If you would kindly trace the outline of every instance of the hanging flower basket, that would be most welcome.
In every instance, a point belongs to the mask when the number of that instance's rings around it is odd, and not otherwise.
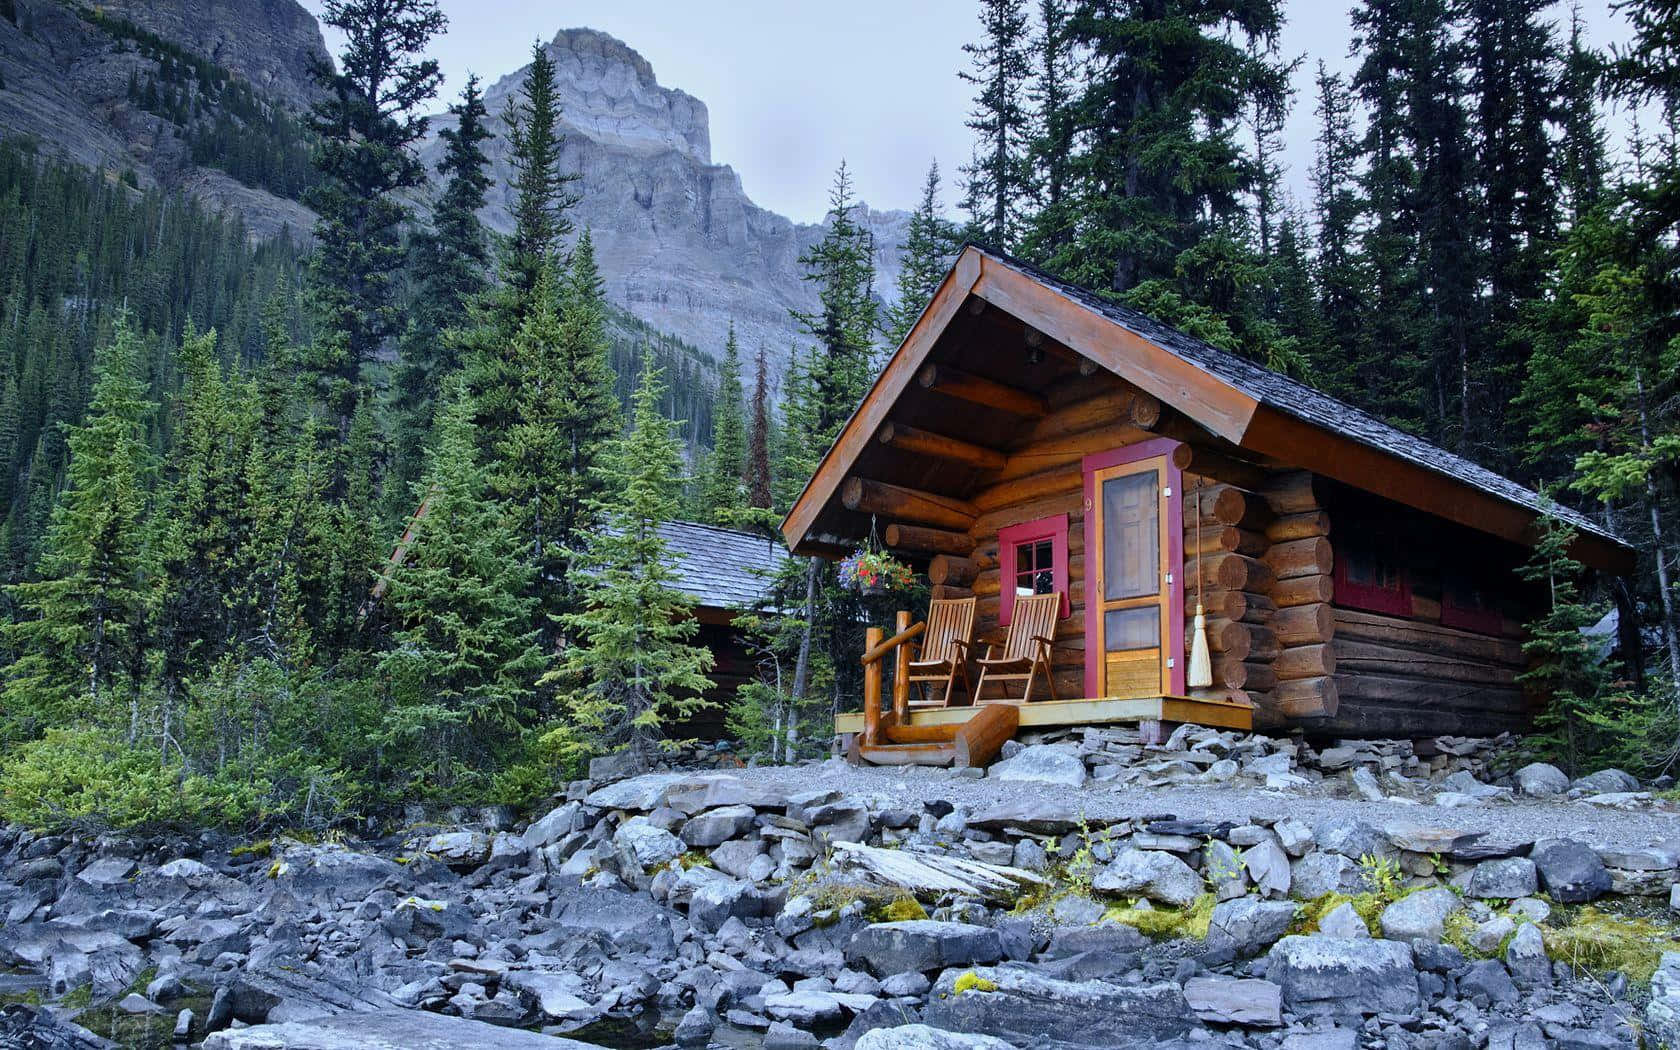
[[[841,561],[838,571],[839,582],[843,588],[865,595],[880,595],[896,589],[909,587],[914,580],[910,568],[884,552],[863,548]]]

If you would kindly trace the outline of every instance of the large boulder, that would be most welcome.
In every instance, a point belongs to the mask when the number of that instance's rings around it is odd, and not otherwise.
[[[1364,889],[1364,873],[1354,860],[1336,853],[1314,852],[1295,862],[1291,868],[1292,885],[1291,892],[1294,897],[1304,900],[1313,900],[1331,893],[1356,894]]]
[[[538,849],[558,841],[574,831],[582,829],[583,823],[583,808],[578,802],[568,802],[551,810],[544,816],[530,825],[523,834],[523,843],[530,849]]]
[[[1075,787],[1082,787],[1088,779],[1084,763],[1071,749],[1053,745],[1031,745],[1022,748],[1015,756],[993,765],[989,772],[990,776],[1003,781],[1052,783]]]
[[[738,804],[721,807],[703,812],[685,822],[677,835],[691,848],[701,849],[714,847],[745,833],[753,827],[757,815],[750,805]]]
[[[1650,990],[1651,998],[1646,1011],[1645,1033],[1654,1044],[1662,1046],[1680,1046],[1680,952],[1665,952],[1651,980]]]
[[[1529,797],[1546,798],[1562,794],[1570,788],[1570,781],[1566,773],[1554,765],[1536,762],[1525,766],[1516,771],[1513,778],[1520,793]]]
[[[1202,877],[1178,858],[1164,851],[1128,849],[1122,851],[1093,878],[1092,887],[1097,891],[1128,896],[1141,896],[1157,902],[1180,907],[1190,904],[1204,891]]]
[[[395,908],[382,917],[381,924],[387,933],[410,948],[421,949],[438,940],[453,941],[477,937],[475,917],[461,904],[454,901],[421,898],[411,896],[401,900]]]
[[[1581,903],[1596,899],[1612,890],[1612,880],[1598,853],[1583,843],[1562,839],[1548,839],[1536,843],[1529,856],[1536,870],[1540,887],[1554,900],[1560,903]]]
[[[749,784],[737,777],[723,774],[687,778],[670,785],[664,794],[664,805],[690,816],[704,811],[725,807],[746,806],[758,809],[779,809],[785,805],[785,799],[764,788]]]
[[[857,1039],[854,1050],[1013,1050],[1013,1045],[995,1037],[980,1034],[948,1032],[921,1024],[872,1029]]]
[[[643,871],[669,864],[688,849],[680,838],[644,817],[636,817],[622,823],[613,835],[613,844],[621,854]]]
[[[967,923],[926,920],[908,920],[897,922],[871,924],[857,931],[846,945],[844,955],[848,965],[860,966],[881,977],[907,972],[929,972],[947,967],[995,963],[1003,957],[1002,939],[996,930]]]
[[[1572,789],[1584,795],[1635,792],[1641,789],[1638,780],[1631,775],[1618,769],[1608,768],[1578,779],[1572,784]]]
[[[1464,906],[1455,891],[1441,887],[1433,887],[1412,893],[1387,906],[1379,916],[1379,925],[1384,937],[1390,940],[1411,943],[1439,943],[1444,935],[1446,921]]]
[[[491,837],[484,832],[473,830],[458,830],[433,835],[427,842],[424,851],[453,868],[468,868],[478,866],[489,858],[492,847]]]
[[[674,951],[674,939],[667,913],[646,896],[604,889],[584,888],[572,895],[560,907],[555,922],[541,935],[555,946],[564,945],[570,938],[597,935],[613,948],[621,952],[653,953],[663,959]]]
[[[597,1045],[425,1011],[399,1009],[370,1013],[347,1013],[307,1020],[226,1030],[210,1035],[203,1044],[204,1050],[459,1050],[464,1047],[493,1047],[497,1050],[601,1050]]]
[[[1465,888],[1470,897],[1481,899],[1502,899],[1509,900],[1532,896],[1538,888],[1536,865],[1530,858],[1512,857],[1502,859],[1483,861],[1470,872]]]
[[[117,1050],[118,1044],[56,1015],[51,1009],[20,1003],[0,1005],[0,1047],[19,1050]]]
[[[1281,988],[1273,982],[1255,979],[1240,979],[1214,976],[1191,979],[1184,984],[1184,995],[1191,1009],[1200,1020],[1210,1024],[1265,1028],[1274,1028],[1281,1025]]]
[[[1023,795],[970,816],[967,822],[970,827],[990,832],[1010,830],[1049,835],[1062,835],[1078,830],[1081,825],[1081,817],[1071,806],[1060,802]]]
[[[924,1021],[936,1027],[954,1031],[992,1035],[1020,1045],[1055,1050],[1072,1047],[1138,1047],[1183,1037],[1196,1023],[1178,983],[1116,985],[1097,980],[1073,981],[1050,978],[1032,970],[1011,967],[981,968],[970,970],[948,969],[940,976],[929,999]]]
[[[1219,903],[1214,907],[1206,940],[1210,948],[1228,952],[1237,957],[1250,957],[1265,951],[1286,933],[1295,917],[1296,906],[1286,901],[1265,901],[1250,896]]]
[[[300,897],[321,900],[361,900],[380,887],[402,885],[406,880],[405,869],[389,859],[330,845],[321,847],[288,845],[272,870],[274,885]],[[158,871],[161,876],[177,861]]]
[[[1368,1015],[1380,1013],[1413,1014],[1420,1010],[1421,1000],[1411,947],[1395,941],[1368,939],[1344,939],[1321,936],[1288,936],[1279,941],[1269,952],[1267,977],[1282,987],[1285,1007],[1300,1015]]]
[[[730,918],[749,919],[775,916],[785,902],[785,887],[759,888],[752,883],[719,876],[704,883],[694,890],[689,905],[689,919],[697,928],[710,932],[718,931]]]

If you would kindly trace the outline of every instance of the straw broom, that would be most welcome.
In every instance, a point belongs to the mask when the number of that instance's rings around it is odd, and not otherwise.
[[[1196,533],[1198,537],[1196,566],[1197,574],[1197,597],[1192,629],[1191,650],[1186,679],[1188,689],[1207,688],[1212,686],[1211,660],[1206,635],[1206,627],[1203,600],[1202,545],[1199,541],[1199,481],[1197,491],[1198,500],[1192,504],[1197,514]]]

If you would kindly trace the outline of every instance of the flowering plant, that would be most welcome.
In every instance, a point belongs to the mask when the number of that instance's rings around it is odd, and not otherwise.
[[[859,549],[840,563],[837,576],[842,587],[867,594],[879,594],[891,589],[907,587],[913,582],[913,575],[909,567],[882,551]]]

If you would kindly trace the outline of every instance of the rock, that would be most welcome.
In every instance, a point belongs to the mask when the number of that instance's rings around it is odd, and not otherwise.
[[[1369,824],[1354,821],[1336,820],[1321,823],[1314,828],[1314,837],[1321,852],[1340,855],[1356,863],[1366,857],[1392,858],[1396,853],[1387,836]]]
[[[583,821],[583,807],[578,802],[569,802],[551,810],[527,828],[522,837],[523,844],[532,849],[538,849],[558,841],[574,831],[581,829]]]
[[[493,842],[488,834],[478,831],[462,830],[433,835],[426,844],[425,851],[452,867],[472,867],[481,864],[489,858]]]
[[[913,1024],[887,1028],[878,1028],[865,1033],[857,1041],[853,1050],[1013,1050],[1012,1044],[988,1035],[942,1031],[922,1024]]]
[[[844,955],[848,965],[861,966],[880,977],[912,971],[925,973],[951,966],[985,965],[998,961],[1003,955],[1001,940],[996,930],[966,923],[925,920],[871,924],[856,932],[846,945]]]
[[[1626,772],[1612,768],[1608,768],[1578,779],[1571,786],[1571,790],[1584,795],[1595,795],[1613,793],[1626,793],[1637,792],[1640,787],[1638,780]]]
[[[1467,972],[1459,978],[1459,994],[1467,999],[1479,995],[1484,996],[1488,1002],[1498,1005],[1515,1002],[1521,997],[1506,968],[1497,960],[1487,959],[1472,963]]]
[[[138,1015],[145,1014],[157,1014],[163,1012],[162,1008],[138,993],[130,993],[117,1002],[117,1008],[125,1013]]]
[[[1274,897],[1288,897],[1293,879],[1288,858],[1280,846],[1268,837],[1243,852],[1242,863],[1252,882],[1263,895]]]
[[[1645,1013],[1645,1033],[1654,1044],[1661,1046],[1680,1046],[1680,952],[1663,952],[1659,966],[1651,978],[1650,991],[1651,998]]]
[[[116,857],[108,857],[95,860],[76,875],[77,880],[95,888],[100,889],[124,882],[135,869],[136,865],[132,859]]]
[[[1369,938],[1371,934],[1368,924],[1348,902],[1344,901],[1322,916],[1319,922],[1319,934],[1327,937],[1349,939]]]
[[[721,876],[699,887],[694,893],[689,906],[689,919],[698,928],[711,932],[719,930],[731,918],[741,919],[760,918],[775,915],[782,906],[785,889],[777,888],[772,891],[762,891],[751,883],[738,881]]]
[[[666,912],[645,896],[602,889],[584,888],[564,904],[554,924],[543,932],[558,946],[569,938],[600,933],[612,947],[621,952],[652,953],[662,958],[667,957],[674,949],[674,940]]]
[[[214,870],[201,862],[190,858],[178,858],[161,865],[155,873],[163,878],[189,880],[206,878],[215,875]]]
[[[1351,780],[1357,794],[1366,801],[1377,802],[1383,801],[1386,796],[1375,776],[1368,768],[1362,766],[1353,770]]]
[[[1560,903],[1579,903],[1593,900],[1612,890],[1612,880],[1597,852],[1582,843],[1564,839],[1549,839],[1537,842],[1529,856],[1536,869],[1540,887],[1554,900]]]
[[[770,1017],[787,1021],[802,1028],[833,1023],[844,1016],[846,1005],[838,994],[814,990],[796,990],[764,996],[765,1011]]]
[[[202,1050],[460,1050],[465,1047],[483,1047],[498,1050],[601,1050],[596,1045],[436,1013],[399,1009],[372,1013],[348,1013],[318,1018],[219,1031],[206,1038]]]
[[[1513,775],[1519,793],[1529,797],[1546,798],[1562,794],[1570,788],[1569,777],[1560,769],[1550,764],[1535,762],[1518,769]]]
[[[1053,960],[1081,954],[1100,953],[1111,955],[1134,955],[1150,945],[1149,938],[1133,926],[1109,921],[1091,925],[1065,926],[1054,928],[1041,957]]]
[[[1415,1014],[1422,1005],[1411,949],[1407,945],[1387,940],[1289,936],[1279,941],[1268,954],[1267,977],[1281,986],[1285,1007],[1300,1015]]]
[[[991,832],[1009,830],[1051,835],[1063,835],[1079,830],[1081,823],[1080,815],[1063,803],[1035,798],[1027,795],[972,815],[967,822],[970,827]]]
[[[814,1035],[800,1030],[782,1022],[778,1021],[770,1023],[766,1031],[762,1045],[765,1050],[820,1050],[821,1045]]]
[[[613,835],[613,845],[643,871],[670,863],[688,850],[682,839],[649,821],[646,817],[634,817],[620,825]]]
[[[1123,850],[1093,878],[1092,888],[1099,891],[1129,896],[1143,896],[1157,902],[1181,907],[1192,903],[1203,891],[1203,881],[1197,873],[1182,861],[1168,853],[1127,848]]]
[[[1480,952],[1491,954],[1496,952],[1500,946],[1516,929],[1516,922],[1510,916],[1500,915],[1477,925],[1467,937],[1470,946]]]
[[[737,879],[748,879],[754,862],[764,854],[766,844],[760,839],[737,839],[722,843],[711,851],[709,858],[717,869]]]
[[[1398,849],[1425,854],[1451,854],[1483,836],[1481,832],[1468,832],[1457,828],[1407,824],[1392,824],[1385,827],[1384,831],[1391,843]]]
[[[436,900],[410,896],[402,901],[381,919],[381,926],[393,937],[412,948],[424,948],[436,940],[454,941],[466,937],[475,925],[474,919],[464,906],[453,901]]]
[[[711,848],[744,834],[754,826],[757,813],[750,805],[738,804],[709,810],[690,819],[683,824],[677,835],[691,848]]]
[[[1051,745],[1031,745],[1025,747],[1013,757],[997,763],[990,768],[988,776],[1007,782],[1034,782],[1060,784],[1072,787],[1083,787],[1087,778],[1085,765],[1076,754],[1064,748]]]
[[[1193,978],[1184,984],[1184,995],[1190,1008],[1202,1022],[1224,1025],[1268,1028],[1281,1026],[1281,987],[1267,980],[1216,977]]]
[[[1215,839],[1209,841],[1204,848],[1202,869],[1220,901],[1243,896],[1247,893],[1247,872],[1236,850],[1225,842]]]
[[[529,996],[543,1016],[551,1020],[565,1021],[586,1019],[594,1016],[598,1010],[578,994],[585,990],[583,981],[573,973],[538,971],[510,970],[502,975],[501,980],[503,987],[522,992]]]
[[[1359,1050],[1359,1033],[1356,1029],[1334,1027],[1328,1029],[1290,1032],[1279,1046],[1279,1050]]]
[[[0,1046],[18,1050],[117,1050],[119,1045],[69,1021],[56,1016],[51,1009],[20,1003],[0,1005]]]
[[[940,976],[929,998],[925,1020],[931,1026],[960,1032],[987,1034],[1032,1047],[1134,1047],[1181,1037],[1191,1029],[1195,1019],[1177,983],[1115,985],[1100,981],[1063,981],[1025,969],[998,967],[963,971],[948,969]],[[975,984],[970,990],[956,991],[958,980]]]
[[[1469,896],[1480,899],[1514,899],[1531,896],[1538,888],[1536,865],[1530,858],[1515,857],[1506,859],[1483,861],[1472,870],[1465,889]]]
[[[1520,926],[1507,947],[1505,954],[1505,963],[1512,976],[1518,983],[1528,987],[1549,985],[1551,981],[1551,967],[1539,927],[1525,922]]]
[[[1379,916],[1379,926],[1385,939],[1410,943],[1423,942],[1437,943],[1443,938],[1446,920],[1464,907],[1458,895],[1448,888],[1435,887],[1412,893],[1387,906]]]
[[[590,792],[582,801],[585,806],[593,809],[649,812],[658,806],[671,786],[686,779],[684,775],[676,773],[652,773],[621,780]]]
[[[1306,855],[1291,866],[1292,893],[1297,899],[1313,900],[1331,893],[1357,893],[1363,889],[1363,874],[1358,864],[1347,857],[1334,853],[1319,852]]]
[[[1209,947],[1232,952],[1238,957],[1249,957],[1262,953],[1283,936],[1295,918],[1295,905],[1281,901],[1265,901],[1249,897],[1218,903],[1212,912],[1207,939]]]
[[[716,1026],[715,1018],[702,1006],[696,1005],[686,1012],[673,1031],[672,1037],[677,1046],[684,1048],[703,1048],[709,1045]]]

